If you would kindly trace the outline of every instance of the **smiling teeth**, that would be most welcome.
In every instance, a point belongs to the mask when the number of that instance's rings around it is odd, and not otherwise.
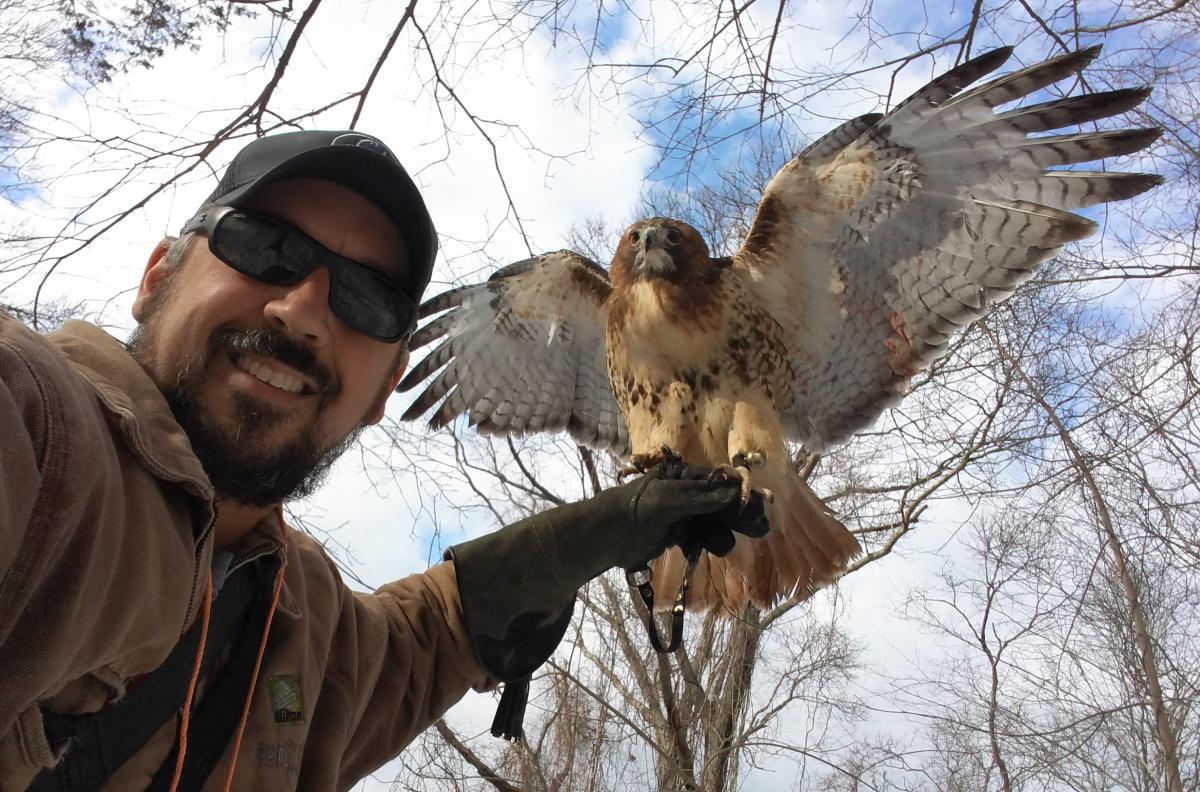
[[[241,358],[238,362],[240,367],[257,378],[261,381],[279,389],[294,393],[301,393],[303,389],[303,382],[297,378],[264,365],[258,361]]]

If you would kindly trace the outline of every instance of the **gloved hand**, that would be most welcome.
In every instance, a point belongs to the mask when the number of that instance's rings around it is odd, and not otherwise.
[[[600,570],[616,567],[627,569],[639,567],[672,546],[701,547],[716,556],[723,557],[734,548],[737,532],[755,539],[764,536],[768,529],[763,498],[759,492],[753,492],[748,503],[742,504],[740,498],[740,480],[727,478],[713,479],[711,469],[668,460],[658,465],[641,478],[622,487],[610,488],[591,500],[597,502],[609,495],[618,499],[629,495],[628,515],[631,529],[611,538],[612,563]]]
[[[756,492],[743,507],[738,479],[711,478],[711,469],[671,461],[659,464],[644,476],[583,501],[548,510],[446,551],[454,561],[465,621],[483,668],[493,677],[506,682],[526,677],[551,655],[569,624],[576,592],[582,584],[612,567],[636,568],[673,545],[699,545],[719,556],[728,553],[735,544],[735,532],[758,538],[767,531],[764,503]]]

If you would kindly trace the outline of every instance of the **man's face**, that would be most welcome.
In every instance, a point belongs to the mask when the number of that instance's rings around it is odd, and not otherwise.
[[[329,310],[330,272],[321,266],[296,286],[274,286],[242,275],[211,254],[205,237],[198,235],[175,270],[165,260],[161,243],[147,266],[133,310],[139,323],[130,350],[163,391],[220,495],[251,506],[265,506],[313,491],[333,460],[350,444],[360,427],[380,421],[385,402],[408,361],[397,343],[383,343],[350,328]],[[341,185],[308,179],[293,179],[270,185],[247,207],[285,221],[336,253],[372,267],[401,282],[407,282],[406,251],[399,231],[377,206]]]

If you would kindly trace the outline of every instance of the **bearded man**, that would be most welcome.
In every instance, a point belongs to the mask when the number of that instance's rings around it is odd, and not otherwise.
[[[238,152],[214,192],[176,238],[161,240],[150,254],[133,307],[137,328],[127,346],[88,322],[71,322],[44,336],[0,312],[0,790],[347,789],[398,752],[470,689],[486,690],[503,681],[521,686],[554,649],[567,628],[577,587],[609,567],[634,568],[681,540],[719,551],[732,545],[731,530],[759,536],[767,529],[759,500],[743,509],[738,483],[673,461],[591,499],[553,509],[449,550],[445,562],[368,594],[351,591],[315,539],[287,529],[279,504],[315,491],[328,467],[365,427],[378,422],[408,362],[407,342],[438,251],[434,227],[415,184],[383,142],[358,132],[303,131],[259,138]],[[522,698],[502,719],[519,726]]]

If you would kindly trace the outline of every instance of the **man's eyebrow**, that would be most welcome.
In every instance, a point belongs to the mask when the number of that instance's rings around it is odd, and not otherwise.
[[[388,257],[385,261],[373,256],[368,259],[364,259],[360,263],[378,272],[392,282],[401,287],[405,286],[411,278],[411,264],[408,254],[407,241],[401,238],[401,247],[397,255]]]
[[[407,264],[401,260],[391,261],[387,263],[374,257],[367,259],[349,259],[361,265],[370,269],[396,285],[402,285],[407,274]]]
[[[350,257],[333,250],[305,231],[286,221],[282,221],[294,231],[306,238],[327,256],[332,256],[343,261],[350,262],[367,268],[397,285],[402,285],[407,269],[407,263],[403,260],[388,263],[374,255],[364,258]]]

